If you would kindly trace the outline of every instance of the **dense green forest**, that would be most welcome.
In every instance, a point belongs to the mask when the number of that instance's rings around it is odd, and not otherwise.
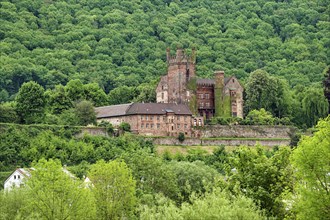
[[[330,39],[328,35],[330,26],[329,19],[329,9],[327,1],[305,1],[301,0],[281,1],[268,1],[264,0],[254,1],[149,1],[144,0],[130,1],[58,1],[30,0],[18,1],[1,1],[0,51],[1,55],[0,76],[0,102],[15,100],[17,93],[24,82],[35,81],[51,94],[62,100],[67,107],[55,109],[55,115],[74,105],[69,102],[81,99],[92,99],[94,105],[116,104],[134,101],[150,102],[155,100],[154,90],[160,76],[166,72],[165,50],[168,46],[174,51],[177,47],[197,49],[197,72],[200,77],[212,77],[213,71],[221,69],[229,75],[234,75],[242,81],[247,90],[245,114],[254,109],[264,108],[277,117],[286,117],[298,126],[309,127],[315,124],[319,117],[325,117],[328,107],[323,97],[322,82],[330,57],[329,51]],[[64,86],[71,82],[70,86],[84,86],[95,93],[101,92],[97,101],[89,96],[74,96],[75,94],[66,94],[72,100],[63,98]],[[263,76],[256,74],[254,80],[259,78],[260,88],[254,84],[251,74],[256,71],[263,71]],[[260,90],[264,93],[254,97],[248,95]],[[308,121],[301,121],[302,116],[307,114]],[[21,118],[21,122],[33,122]],[[269,103],[268,93],[272,96]],[[261,79],[266,77],[266,83]]]

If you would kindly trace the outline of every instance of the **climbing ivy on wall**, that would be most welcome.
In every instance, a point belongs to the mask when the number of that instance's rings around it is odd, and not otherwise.
[[[198,115],[198,111],[197,98],[197,79],[194,77],[190,79],[187,84],[187,89],[190,91],[191,95],[190,93],[191,99],[190,97],[189,107],[193,115]]]

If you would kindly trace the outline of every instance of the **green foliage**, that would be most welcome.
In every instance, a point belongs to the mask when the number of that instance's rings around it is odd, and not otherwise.
[[[132,216],[136,202],[135,191],[135,181],[133,178],[131,170],[127,166],[125,162],[116,160],[107,163],[102,160],[95,163],[97,164],[92,165],[88,175],[93,185],[92,191],[95,197],[97,210],[97,219],[117,219],[128,218]]]
[[[120,123],[119,127],[122,131],[126,132],[130,132],[131,130],[130,124],[125,122],[121,122],[123,123]]]
[[[159,204],[153,207],[143,206],[139,209],[142,209],[140,217],[142,219],[180,220],[201,219],[252,219],[264,219],[257,207],[253,204],[252,200],[242,196],[233,197],[229,193],[222,191],[219,189],[215,189],[213,192],[207,193],[202,197],[193,196],[190,203],[185,203],[179,208],[169,201],[159,199]]]
[[[19,119],[17,115],[15,107],[9,104],[0,104],[0,122],[9,123],[14,123],[19,121]]]
[[[22,121],[28,124],[42,121],[44,114],[44,108],[46,104],[46,102],[44,94],[44,90],[38,83],[34,82],[26,82],[28,83],[24,83],[20,89],[16,98],[16,110]]]
[[[184,133],[180,132],[178,136],[178,140],[181,142],[183,142],[185,140],[185,136]]]
[[[200,161],[195,161],[191,163],[190,162],[180,161],[182,162],[170,161],[168,169],[176,175],[180,198],[179,196],[179,202],[188,202],[191,195],[195,193],[199,195],[204,193],[210,188],[215,185],[217,178],[219,178],[219,174],[214,169],[209,167]]]
[[[114,127],[113,126],[110,122],[102,120],[99,124],[98,122],[98,126],[103,127],[105,127],[107,132],[109,135],[113,135],[114,131]]]
[[[96,124],[96,112],[95,112],[93,104],[89,101],[85,101],[87,100],[79,102],[75,106],[75,111],[74,109],[75,114],[77,117],[78,121],[78,125],[86,126],[87,125],[92,124]]]
[[[310,127],[316,124],[319,119],[327,116],[328,114],[329,106],[327,101],[325,97],[324,96],[322,89],[319,89],[311,88],[306,91],[306,94],[302,101],[303,109],[304,112],[306,117],[305,118],[306,125]]]
[[[140,199],[142,203],[150,203],[148,196],[153,195],[157,193],[161,193],[165,196],[175,201],[178,201],[178,187],[176,179],[176,175],[169,169],[168,164],[163,162],[162,159],[146,151],[139,150],[139,151],[124,154],[123,157],[126,162],[133,172],[134,179],[138,180],[136,181],[137,190],[137,195]]]
[[[287,214],[286,205],[283,201],[283,193],[292,192],[293,173],[290,164],[289,157],[291,152],[289,147],[281,148],[275,152],[273,156],[268,158],[266,154],[259,145],[255,148],[241,147],[233,153],[229,159],[229,166],[226,170],[228,176],[229,188],[235,192],[235,190],[254,200],[256,204],[260,205],[260,208],[265,210],[268,216],[275,216],[282,218]]]
[[[330,186],[329,184],[330,180],[329,172],[330,168],[329,160],[330,156],[330,119],[329,115],[326,119],[320,120],[317,126],[317,130],[312,137],[303,136],[297,147],[293,152],[291,158],[293,166],[296,170],[295,175],[297,179],[295,186],[295,195],[292,199],[297,203],[294,203],[293,210],[296,214],[298,219],[327,219],[330,214],[330,194],[329,196]]]
[[[247,114],[247,118],[257,124],[264,125],[269,125],[273,124],[274,120],[275,120],[270,112],[268,112],[263,108],[259,109],[261,110],[254,110],[250,111],[248,115]]]
[[[223,97],[223,105],[222,103],[223,109],[222,107],[223,111],[222,116],[225,117],[231,117],[232,114],[231,109],[231,100],[230,96],[227,96]]]
[[[324,94],[326,98],[328,100],[329,112],[330,115],[330,67],[328,67],[324,72],[324,78],[323,82],[324,90]]]
[[[215,115],[216,117],[220,117],[223,116],[224,112],[223,91],[223,87],[219,87],[221,88],[216,88],[214,92],[215,102],[214,100],[215,108]]]
[[[38,162],[34,167],[35,169],[32,174],[32,176],[27,182],[27,192],[29,199],[27,200],[27,204],[23,211],[43,219],[90,219],[95,217],[95,205],[89,189],[82,187],[82,183],[70,175],[67,171],[63,170],[59,161],[51,160],[47,161],[43,159]]]

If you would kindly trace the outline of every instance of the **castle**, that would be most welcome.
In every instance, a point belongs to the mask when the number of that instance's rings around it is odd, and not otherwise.
[[[167,48],[167,62],[168,66],[167,75],[161,77],[161,79],[156,89],[157,99],[157,103],[171,103],[184,104],[188,105],[193,114],[196,115],[202,116],[207,119],[214,117],[243,117],[243,88],[234,76],[224,78],[224,71],[216,71],[214,79],[201,79],[196,77],[195,64],[195,51],[193,48],[191,56],[187,56],[182,49],[177,49],[175,57],[170,55],[170,50]]]
[[[193,48],[191,56],[186,55],[182,49],[177,49],[175,57],[170,55],[170,50],[166,49],[167,61],[168,66],[167,75],[161,77],[161,79],[156,89],[157,98],[157,103],[135,103],[107,106],[95,108],[98,121],[107,121],[116,126],[123,122],[129,123],[131,127],[131,131],[138,134],[154,136],[177,136],[180,132],[188,136],[194,136],[193,127],[204,127],[204,120],[214,117],[243,117],[243,88],[234,76],[224,78],[224,71],[216,71],[214,79],[201,79],[196,77],[195,70],[195,51]]]

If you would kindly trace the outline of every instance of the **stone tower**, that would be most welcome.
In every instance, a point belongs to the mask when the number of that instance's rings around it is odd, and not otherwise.
[[[192,55],[190,56],[186,55],[183,49],[177,49],[175,57],[170,55],[170,49],[168,48],[166,52],[168,68],[167,77],[167,81],[168,89],[167,87],[168,103],[187,103],[189,100],[189,92],[187,89],[187,84],[191,78],[195,77],[195,49],[192,49]]]
[[[222,71],[217,71],[214,73],[215,77],[214,94],[215,117],[219,117],[223,115],[224,108],[223,104],[224,88],[224,72]]]

